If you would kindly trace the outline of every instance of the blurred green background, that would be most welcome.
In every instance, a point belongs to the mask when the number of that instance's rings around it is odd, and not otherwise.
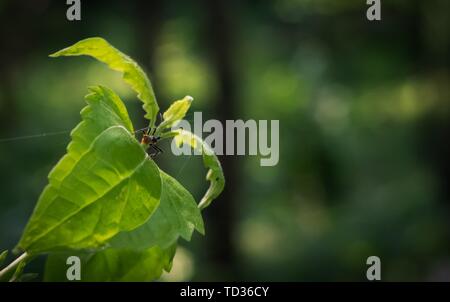
[[[188,94],[195,98],[191,111],[202,111],[204,118],[280,120],[280,161],[276,167],[260,167],[258,157],[221,156],[227,182],[225,193],[205,211],[206,237],[196,234],[191,242],[181,242],[172,273],[163,276],[163,280],[337,281],[366,280],[366,257],[373,255],[381,257],[383,281],[450,280],[450,151],[448,140],[450,132],[449,79],[449,1],[382,1],[382,22],[369,22],[366,18],[367,6],[363,0],[189,1],[82,1],[82,21],[67,22],[65,1],[35,0],[0,0],[0,250],[14,248],[53,166],[65,152],[70,130],[79,122],[87,86],[101,84],[111,87],[124,99],[137,128],[146,126],[140,104],[131,90],[121,82],[120,75],[89,58],[50,59],[47,55],[86,37],[101,36],[135,59],[149,72],[160,106],[164,111],[171,102]],[[166,152],[157,159],[159,164],[200,198],[207,187],[200,158],[171,156],[169,144],[162,145]],[[28,269],[37,272],[43,269],[44,257],[31,263]],[[22,137],[44,133],[55,134],[31,138]]]

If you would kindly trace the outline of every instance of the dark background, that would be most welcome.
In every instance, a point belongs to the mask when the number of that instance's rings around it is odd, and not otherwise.
[[[366,18],[366,0],[180,1],[82,1],[82,21],[67,22],[65,1],[35,0],[0,0],[0,250],[14,248],[52,167],[65,152],[70,130],[79,122],[87,85],[103,84],[111,87],[124,98],[136,127],[146,126],[140,104],[131,90],[121,82],[120,75],[89,58],[49,59],[48,54],[88,37],[101,36],[138,61],[149,72],[161,109],[165,110],[171,102],[188,94],[195,98],[191,112],[202,111],[204,118],[280,120],[280,161],[276,167],[260,167],[258,157],[221,157],[227,183],[224,194],[205,211],[206,238],[196,234],[190,243],[182,242],[171,274],[163,276],[163,280],[217,280],[326,281],[365,280],[367,256],[375,255],[381,257],[383,281],[450,280],[450,162],[448,141],[450,132],[449,91],[449,1],[382,1],[382,22],[369,22]],[[168,151],[158,158],[159,164],[200,198],[207,187],[200,158],[175,157]],[[41,271],[44,258],[31,263],[29,270]],[[65,133],[31,138],[24,136],[64,131]]]

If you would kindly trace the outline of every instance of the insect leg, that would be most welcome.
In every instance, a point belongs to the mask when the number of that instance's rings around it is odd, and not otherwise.
[[[154,147],[156,146],[151,144],[148,146],[151,147],[154,152],[155,150],[155,152],[148,154],[151,156],[149,157],[154,157],[160,153],[160,151]]]

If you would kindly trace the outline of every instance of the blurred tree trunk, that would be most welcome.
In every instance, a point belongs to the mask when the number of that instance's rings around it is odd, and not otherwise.
[[[232,66],[233,57],[232,50],[233,44],[231,22],[229,18],[229,3],[225,1],[210,1],[204,0],[202,8],[207,12],[206,27],[208,29],[206,41],[210,49],[216,74],[219,84],[214,110],[218,119],[225,123],[225,119],[233,119],[236,115],[236,104],[235,87]],[[235,221],[234,206],[237,194],[237,176],[238,172],[236,158],[222,156],[221,160],[226,178],[226,188],[214,205],[205,211],[208,222],[208,235],[205,239],[210,260],[227,280],[236,278],[235,253],[236,255],[233,239]],[[157,42],[156,40],[161,30],[163,11],[164,5],[162,1],[139,1],[136,6],[138,18],[136,24],[136,29],[138,33],[138,48],[140,52],[138,56],[139,61],[143,64],[146,70],[150,72],[151,78],[156,95],[158,95],[157,84],[158,79],[154,76],[152,60]]]
[[[163,18],[162,12],[164,4],[162,0],[155,0],[151,1],[136,1],[136,14],[138,17],[135,24],[137,35],[137,61],[143,66],[151,81],[155,95],[158,97],[157,79],[154,72],[154,68],[153,59],[156,48],[157,42],[161,29]],[[142,117],[142,123],[146,126],[148,122]],[[124,3],[125,6],[128,3]]]
[[[20,79],[16,77],[28,58],[29,53],[37,48],[39,44],[40,31],[43,27],[39,26],[29,27],[28,24],[39,24],[42,13],[48,6],[48,2],[44,0],[33,0],[15,1],[11,0],[3,2],[0,8],[0,38],[2,42],[0,50],[0,131],[7,132],[12,128],[16,128],[19,123],[16,96],[15,92],[16,84]],[[26,20],[26,22],[20,22],[20,20]]]
[[[154,72],[153,63],[153,58],[162,24],[163,18],[163,0],[154,0],[152,1],[140,1],[136,2],[137,17],[136,27],[138,47],[138,58],[150,74],[152,82],[154,82],[153,70]],[[158,85],[154,84],[154,88],[156,90]]]
[[[14,87],[15,82],[14,77],[20,55],[17,38],[21,27],[15,23],[20,14],[23,12],[20,6],[10,1],[4,4],[0,13],[1,26],[0,27],[0,38],[2,42],[2,46],[0,48],[0,57],[2,58],[0,61],[0,131],[3,133],[8,132],[11,128],[15,127],[14,122],[17,122],[17,114]]]
[[[450,53],[448,38],[440,37],[439,33],[430,30],[430,23],[427,27],[427,15],[433,15],[441,20],[445,20],[444,24],[448,24],[448,18],[442,13],[449,4],[442,2],[435,6],[427,6],[426,3],[415,1],[415,14],[411,19],[416,25],[411,35],[417,37],[418,42],[413,46],[420,50],[418,58],[417,70],[424,73],[428,78],[432,78],[438,105],[436,109],[425,115],[417,125],[418,128],[417,133],[419,148],[419,152],[425,162],[429,163],[438,179],[438,198],[447,212],[447,218],[450,214],[450,145],[446,142],[450,136],[450,91],[448,87],[448,81],[449,71],[448,60]],[[447,246],[450,246],[450,222],[448,222],[448,228],[447,233],[449,237],[447,241]],[[433,37],[433,43],[430,43],[430,36]],[[443,30],[440,28],[433,28],[436,31]],[[428,28],[428,32],[424,30]]]
[[[206,22],[207,31],[207,41],[212,57],[217,80],[219,84],[214,109],[216,116],[225,126],[225,119],[236,119],[237,106],[233,67],[233,48],[234,44],[232,24],[230,19],[232,1],[219,0],[215,1],[205,0],[205,8],[208,14]],[[224,170],[226,181],[225,189],[213,206],[206,210],[208,224],[207,249],[210,254],[209,257],[224,278],[230,280],[237,280],[236,251],[233,238],[236,221],[235,212],[235,205],[238,193],[238,172],[237,157],[231,156],[221,156],[220,160]],[[223,149],[226,150],[226,141]]]

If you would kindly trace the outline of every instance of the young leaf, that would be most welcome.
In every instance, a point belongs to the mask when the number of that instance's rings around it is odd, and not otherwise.
[[[123,73],[123,78],[137,94],[138,98],[143,102],[143,107],[146,113],[145,117],[151,121],[151,126],[154,126],[159,108],[153,90],[151,83],[145,73],[137,63],[128,56],[119,51],[102,38],[95,37],[82,40],[71,46],[50,55],[50,57],[69,56],[76,56],[85,55],[90,56],[106,64],[112,69]]]
[[[205,194],[199,203],[199,208],[202,209],[206,208],[211,202],[213,200],[218,197],[223,190],[225,185],[225,179],[220,162],[212,149],[197,136],[189,131],[181,129],[177,129],[175,133],[175,137],[174,138],[177,145],[180,146],[183,144],[188,144],[195,150],[203,155],[203,163],[205,167],[209,169],[207,173],[206,180],[210,182],[210,186]]]
[[[182,99],[174,102],[173,102],[169,108],[164,112],[163,116],[163,120],[159,126],[156,132],[157,134],[161,131],[166,128],[170,128],[182,119],[183,119],[190,107],[193,100],[192,96],[187,96]]]
[[[119,233],[108,242],[111,247],[122,248],[131,248],[137,250],[147,249],[153,246],[157,245],[163,248],[166,248],[176,242],[179,236],[188,241],[191,239],[192,234],[195,229],[202,234],[204,234],[204,226],[200,211],[192,195],[177,181],[172,177],[160,170],[161,175],[162,187],[160,205],[151,218],[144,224],[132,231]]]
[[[143,281],[152,281],[158,279],[164,270],[168,272],[171,268],[176,249],[176,245],[172,245],[166,249],[162,249],[156,246],[149,249],[136,251],[127,249],[115,249],[111,248],[93,253],[78,253],[77,256],[80,257],[82,270],[81,273],[81,281],[88,282],[99,282],[112,281],[116,282]],[[47,260],[45,270],[44,281],[55,282],[67,281],[66,272],[67,267],[66,262],[67,257],[74,255],[74,253],[52,253]]]
[[[132,130],[126,110],[119,98],[111,91],[101,86],[90,89],[93,93],[87,96],[88,106],[82,110],[83,120],[72,133],[73,140],[68,147],[68,152],[55,167],[49,175],[49,183],[42,193],[19,243],[17,247],[31,254],[46,252],[57,249],[83,249],[99,247],[120,231],[132,230],[145,222],[158,206],[161,192],[161,182],[158,168],[148,157],[143,148],[129,131]]]

